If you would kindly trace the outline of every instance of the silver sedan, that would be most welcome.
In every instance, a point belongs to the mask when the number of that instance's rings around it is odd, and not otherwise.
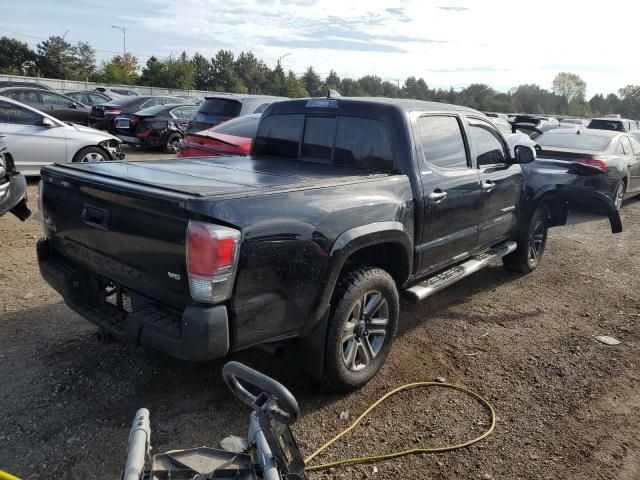
[[[53,163],[104,161],[124,159],[124,155],[120,149],[121,141],[113,135],[83,126],[64,123],[38,110],[11,99],[0,96],[0,134],[5,136],[4,140],[18,170],[25,175],[39,175],[41,166]]]

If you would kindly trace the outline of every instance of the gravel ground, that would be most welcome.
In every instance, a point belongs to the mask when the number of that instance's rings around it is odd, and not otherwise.
[[[607,222],[585,213],[572,214],[570,227],[551,229],[543,263],[528,277],[508,273],[498,263],[418,305],[403,300],[400,332],[390,356],[380,374],[362,390],[348,395],[332,395],[283,360],[254,349],[232,357],[256,367],[290,387],[302,407],[302,417],[293,429],[306,455],[333,436],[386,391],[402,384],[441,377],[481,393],[494,404],[498,416],[495,432],[487,440],[461,451],[431,455],[416,455],[373,465],[341,467],[308,476],[313,479],[407,478],[490,479],[640,479],[640,357],[638,321],[640,317],[640,201],[631,200],[622,209],[625,232],[612,236]],[[224,387],[220,374],[223,361],[196,364],[184,363],[148,349],[96,342],[94,327],[68,309],[40,277],[33,248],[41,228],[35,220],[22,223],[10,215],[0,218],[0,385],[0,467],[25,478],[116,479],[124,463],[129,425],[137,408],[144,406],[151,410],[153,445],[159,450],[216,444],[227,434],[245,434],[249,412]],[[369,420],[317,459],[321,462],[400,449],[456,443],[478,435],[487,427],[489,417],[480,405],[456,391],[432,388],[401,393],[373,412]],[[619,346],[606,346],[592,338],[603,333],[623,341]],[[349,420],[340,419],[341,412],[349,412]],[[33,207],[35,187],[29,188]]]

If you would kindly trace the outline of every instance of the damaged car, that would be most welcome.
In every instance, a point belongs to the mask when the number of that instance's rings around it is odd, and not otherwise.
[[[16,171],[12,157],[0,135],[0,217],[9,211],[23,221],[30,217],[31,213],[27,206],[27,193],[26,189],[27,185],[24,175]]]
[[[16,101],[0,96],[0,134],[5,136],[5,140],[17,169],[26,175],[39,175],[41,166],[53,163],[62,163],[119,160],[124,158],[124,154],[121,150],[121,140],[110,134],[79,125],[65,123],[33,108]]]
[[[166,153],[176,153],[189,119],[197,107],[192,104],[168,104],[149,107],[128,116],[115,118],[115,130],[117,137],[128,144],[145,148],[160,147]]]

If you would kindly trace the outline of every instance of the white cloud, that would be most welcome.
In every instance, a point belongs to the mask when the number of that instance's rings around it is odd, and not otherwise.
[[[238,52],[249,49],[273,66],[279,56],[291,52],[282,65],[299,73],[311,65],[325,75],[332,67],[342,76],[356,77],[367,74],[376,74],[386,79],[403,79],[410,75],[421,76],[432,86],[459,87],[478,82],[487,83],[502,90],[524,83],[537,83],[548,89],[555,73],[563,70],[578,73],[587,81],[590,93],[615,91],[626,84],[636,82],[640,75],[640,66],[635,59],[636,27],[640,4],[626,3],[624,8],[609,8],[601,3],[582,3],[539,0],[535,5],[498,0],[490,1],[403,0],[391,1],[363,0],[228,0],[222,1],[192,0],[149,0],[148,14],[131,19],[156,35],[161,34],[173,44],[182,43],[189,46],[186,51],[213,55],[220,47]]]

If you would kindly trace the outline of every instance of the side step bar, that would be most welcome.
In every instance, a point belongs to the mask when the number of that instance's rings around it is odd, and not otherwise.
[[[517,247],[516,242],[510,241],[490,249],[468,260],[463,263],[450,268],[411,287],[406,290],[413,299],[419,301],[424,299],[458,281],[480,270],[495,260],[501,258],[514,251]]]

